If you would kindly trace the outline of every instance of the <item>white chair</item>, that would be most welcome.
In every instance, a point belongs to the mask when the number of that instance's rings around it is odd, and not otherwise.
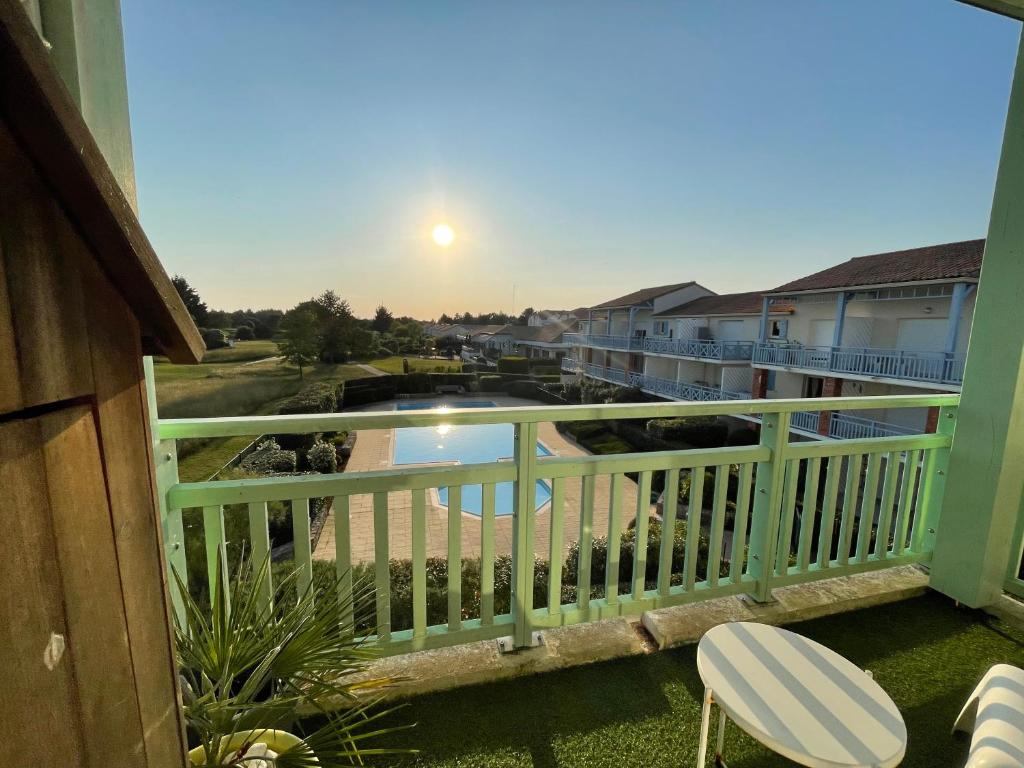
[[[965,768],[1024,768],[1024,670],[1005,664],[998,664],[991,667],[978,684],[965,704],[954,724],[953,731],[972,732],[970,753]]]

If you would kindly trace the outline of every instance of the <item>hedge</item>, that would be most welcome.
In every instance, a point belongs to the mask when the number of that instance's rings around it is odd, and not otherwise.
[[[729,432],[728,424],[714,417],[709,417],[685,417],[658,419],[653,419],[647,422],[647,428],[651,435],[663,440],[684,442],[696,448],[707,448],[725,446]]]
[[[297,456],[295,450],[283,450],[275,439],[271,438],[261,442],[254,451],[250,453],[242,459],[239,465],[240,470],[246,473],[263,474],[278,472],[295,472],[297,464]]]
[[[526,357],[508,356],[503,357],[498,360],[497,368],[499,373],[522,374],[529,374],[530,370],[530,362]]]
[[[293,414],[327,413],[334,412],[337,408],[336,389],[335,385],[323,382],[318,382],[307,386],[279,407],[278,414],[284,415]]]

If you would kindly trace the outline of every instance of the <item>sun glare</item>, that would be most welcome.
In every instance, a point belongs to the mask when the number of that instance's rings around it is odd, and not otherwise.
[[[452,228],[447,223],[439,223],[434,228],[432,232],[432,238],[437,245],[443,247],[448,247],[455,240],[455,234]]]

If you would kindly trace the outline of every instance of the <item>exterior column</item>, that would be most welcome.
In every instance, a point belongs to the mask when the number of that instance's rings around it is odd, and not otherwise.
[[[611,335],[612,331],[613,310],[609,308],[607,315],[606,334]]]
[[[1020,546],[1014,535],[1024,487],[1024,307],[1019,299],[1024,293],[1024,39],[1016,63],[973,322],[973,328],[959,408],[946,414],[955,428],[946,478],[933,478],[944,489],[940,517],[929,522],[936,532],[929,586],[973,608],[993,604],[1001,594],[1005,577],[1020,555]],[[946,419],[940,417],[940,432]]]
[[[831,397],[840,397],[842,394],[842,379],[833,377],[826,377],[823,384],[822,397],[826,398]],[[825,437],[829,437],[832,412],[828,411],[821,411],[819,417],[818,430],[818,434]]]
[[[592,309],[588,309],[587,336],[593,335],[593,329],[594,313]]]
[[[759,343],[766,343],[768,335],[769,311],[771,300],[767,295],[762,298],[762,305],[759,329]]]
[[[951,356],[955,353],[958,340],[959,327],[965,301],[970,292],[968,284],[964,283],[956,283],[954,287],[950,306],[945,345],[944,349],[947,356]]]
[[[848,299],[848,293],[844,291],[838,294],[837,301],[834,331],[832,343],[833,348],[841,347],[845,321],[846,307]]]
[[[631,339],[633,335],[634,326],[635,320],[635,316],[638,310],[638,307],[632,307],[629,309],[628,320],[627,335],[627,339]]]
[[[928,407],[924,432],[931,435],[937,431],[940,409],[934,406],[929,408]]]
[[[753,399],[767,399],[767,389],[769,370],[758,368],[754,368],[753,372],[751,390]]]

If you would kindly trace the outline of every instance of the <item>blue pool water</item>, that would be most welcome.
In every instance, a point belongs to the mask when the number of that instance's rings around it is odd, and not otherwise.
[[[438,427],[402,428],[396,430],[394,453],[394,465],[457,461],[462,464],[486,463],[512,458],[515,428],[510,424],[464,426],[443,425]],[[513,483],[500,483],[495,486],[495,515],[511,515],[513,510]],[[462,488],[462,511],[481,516],[482,492],[480,485],[467,485]],[[435,402],[398,403],[397,410],[401,411],[430,409],[445,405]],[[538,480],[536,491],[536,507],[540,507],[550,500],[550,489],[546,483]],[[487,401],[465,401],[453,405],[459,408],[482,407],[494,407],[495,403]],[[440,504],[448,506],[448,488],[439,488]],[[538,443],[537,452],[539,456],[552,455],[545,447]]]

